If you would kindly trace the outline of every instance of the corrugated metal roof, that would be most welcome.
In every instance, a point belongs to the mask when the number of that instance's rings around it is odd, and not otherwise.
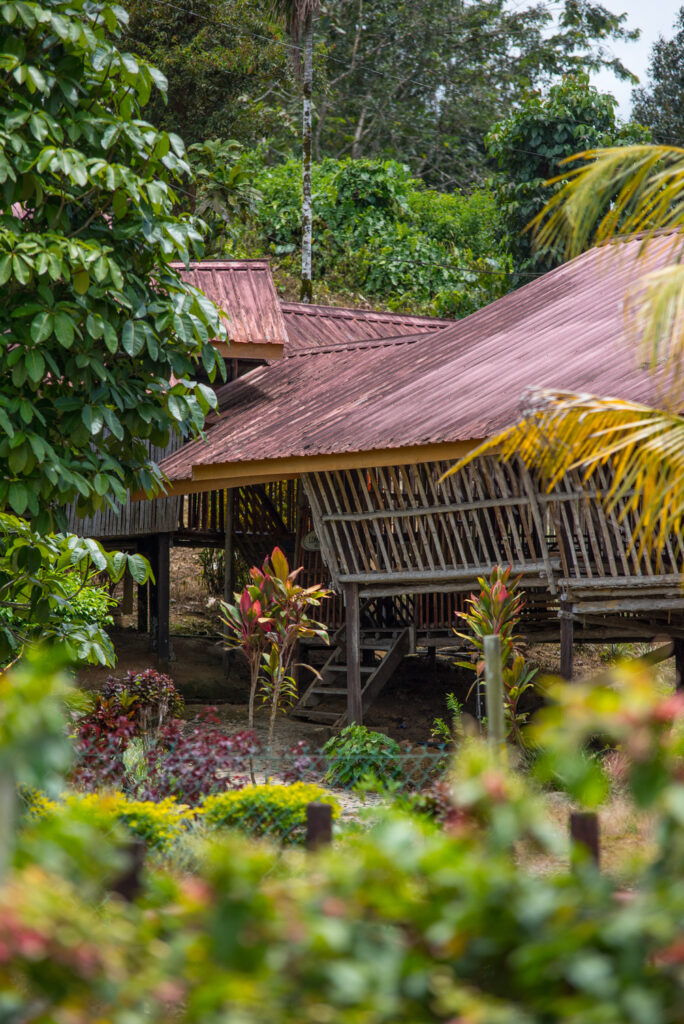
[[[449,320],[397,313],[289,302],[281,302],[288,338],[286,349],[287,353],[315,346],[424,333],[433,333],[453,323]]]
[[[642,242],[633,240],[590,251],[441,331],[438,344],[426,344],[424,335],[333,346],[287,356],[282,362],[257,369],[223,389],[221,420],[208,431],[207,440],[189,443],[165,460],[161,467],[172,481],[191,479],[193,466],[386,449],[485,438],[518,418],[522,394],[530,387],[546,387],[606,395],[647,402],[656,400],[656,385],[648,372],[637,367],[635,349],[626,326],[624,302],[629,289],[644,273],[671,260],[675,239],[665,237],[651,243],[648,259],[637,260]]]
[[[181,263],[174,263],[170,265],[180,271],[183,279],[200,290],[229,316],[228,328],[231,344],[272,345],[284,346],[287,340],[287,333],[279,300],[275,290],[268,260],[221,260],[211,261],[191,262],[188,269]]]

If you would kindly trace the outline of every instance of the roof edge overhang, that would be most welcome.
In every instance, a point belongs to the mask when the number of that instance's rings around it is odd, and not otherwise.
[[[284,343],[278,343],[228,342],[230,343],[214,342],[213,345],[217,352],[225,358],[231,358],[255,360],[277,360],[282,358],[284,354]]]
[[[304,456],[297,456],[240,462],[227,462],[210,465],[193,465],[192,479],[172,481],[167,485],[166,496],[170,497],[295,478],[302,474],[378,466],[409,465],[438,460],[457,460],[468,454],[483,442],[484,437],[465,441],[443,442],[412,446]],[[146,496],[138,491],[131,500],[141,500]]]

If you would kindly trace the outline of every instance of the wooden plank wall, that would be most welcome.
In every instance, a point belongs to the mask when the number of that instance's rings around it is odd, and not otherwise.
[[[128,500],[124,506],[119,503],[113,508],[105,508],[93,516],[79,518],[76,514],[76,508],[73,504],[68,511],[68,529],[84,537],[93,537],[103,541],[121,538],[134,538],[162,533],[173,533],[177,526],[181,505],[181,498],[177,497],[135,501]],[[177,449],[182,442],[176,436],[165,449],[150,446],[150,458],[157,463]]]
[[[308,474],[303,478],[324,558],[336,588],[352,582],[360,585],[362,594],[430,593],[422,607],[417,595],[417,616],[424,622],[450,620],[462,594],[476,586],[477,577],[499,565],[511,565],[529,589],[571,600],[594,587],[600,598],[628,600],[630,589],[647,590],[659,606],[669,607],[676,596],[684,550],[682,537],[670,537],[659,559],[637,550],[629,542],[638,510],[629,509],[630,494],[625,496],[625,504],[608,513],[596,499],[598,487],[604,494],[610,485],[609,470],[603,467],[590,489],[576,472],[565,477],[550,494],[545,491],[520,462],[504,464],[489,455],[441,481],[448,464],[440,462]],[[453,595],[448,608],[438,609],[440,592]]]

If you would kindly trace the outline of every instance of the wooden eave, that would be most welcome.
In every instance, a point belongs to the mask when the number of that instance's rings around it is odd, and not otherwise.
[[[284,352],[284,345],[276,343],[228,342],[229,343],[216,342],[212,344],[219,354],[226,358],[272,361],[282,359]]]
[[[169,482],[166,493],[168,497],[186,494],[206,492],[234,487],[294,478],[303,473],[311,473],[378,466],[401,465],[411,465],[430,461],[460,459],[482,443],[483,439],[473,439],[468,441],[446,442],[423,445],[306,456],[299,456],[232,463],[228,462],[193,466],[192,478]],[[138,501],[146,496],[139,492],[131,496]]]

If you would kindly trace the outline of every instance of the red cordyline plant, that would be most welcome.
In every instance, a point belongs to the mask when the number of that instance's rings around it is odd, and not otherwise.
[[[250,665],[249,728],[253,728],[254,708],[257,694],[260,689],[264,702],[270,705],[268,744],[272,744],[277,712],[282,702],[292,703],[296,696],[296,684],[290,673],[298,640],[317,636],[327,644],[329,640],[327,628],[309,616],[309,608],[320,606],[321,601],[329,596],[329,592],[318,585],[306,588],[295,582],[302,569],[291,571],[286,557],[280,548],[276,547],[260,569],[255,567],[250,570],[251,581],[240,594],[234,594],[235,604],[222,602],[222,620],[228,628],[227,647],[241,650]]]
[[[503,568],[495,566],[489,578],[481,577],[477,579],[481,589],[479,595],[472,594],[468,600],[469,611],[455,613],[469,625],[470,633],[461,633],[454,629],[456,635],[474,645],[479,655],[476,662],[458,662],[459,667],[463,667],[476,671],[477,681],[484,675],[484,636],[496,634],[500,636],[505,710],[510,736],[518,743],[522,743],[521,727],[528,717],[518,709],[521,696],[533,685],[532,680],[537,671],[527,666],[524,657],[515,647],[522,638],[515,633],[525,602],[523,594],[519,592],[520,576],[511,579],[511,567]]]

